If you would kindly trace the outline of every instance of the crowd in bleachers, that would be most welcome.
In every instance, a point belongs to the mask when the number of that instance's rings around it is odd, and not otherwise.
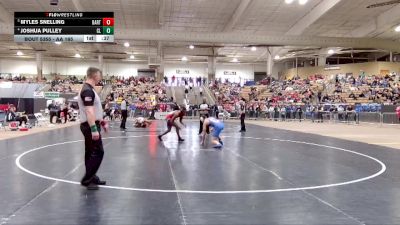
[[[306,115],[313,115],[316,119],[319,114],[318,112],[329,112],[341,114],[343,112],[347,114],[356,110],[361,112],[366,107],[355,107],[359,104],[380,104],[395,105],[400,102],[400,88],[399,77],[395,74],[391,74],[384,76],[367,76],[363,74],[358,76],[339,74],[333,76],[325,77],[321,75],[314,75],[304,79],[297,77],[290,79],[283,80],[265,79],[259,82],[254,86],[241,86],[235,83],[216,81],[210,83],[210,89],[214,92],[217,104],[223,106],[223,109],[233,113],[237,111],[237,102],[241,99],[246,101],[246,106],[247,114],[251,117],[283,118],[281,117],[295,119],[297,114]]]
[[[361,76],[356,77],[350,76],[346,77],[337,75],[335,79],[336,84],[334,92],[337,94],[346,93],[345,97],[349,99],[352,103],[352,100],[360,101],[373,102],[383,104],[398,104],[400,100],[399,77],[394,73],[389,75],[383,76]],[[330,100],[328,95],[325,99]]]
[[[239,84],[235,83],[228,82],[222,83],[220,81],[216,80],[212,82],[211,82],[209,86],[210,90],[214,93],[216,100],[220,103],[233,103],[239,100],[241,88]]]
[[[57,79],[47,81],[47,84],[51,85],[48,91],[50,91],[64,93],[78,93],[80,89],[83,82],[83,79],[81,78],[79,79],[75,76],[70,76],[62,79],[60,78],[55,78]]]
[[[20,82],[18,83],[30,82],[28,83],[36,82],[35,80],[28,78],[27,78],[24,76],[12,76],[11,74],[3,75],[5,74],[1,75],[0,76],[0,82],[3,81]]]
[[[144,77],[130,77],[128,78],[116,77],[112,76],[110,80],[112,87],[111,91],[106,98],[105,107],[105,111],[107,115],[111,117],[111,119],[118,117],[119,111],[119,105],[124,98],[128,102],[132,117],[135,113],[139,113],[144,116],[148,116],[149,112],[153,110],[160,109],[160,107],[157,107],[157,103],[169,102],[173,99],[168,98],[166,92],[166,87],[164,84],[160,84],[160,82],[156,82],[154,78]]]
[[[195,77],[177,77],[174,75],[171,77],[164,76],[164,82],[166,85],[177,86],[183,86],[188,85],[199,86],[206,85],[207,79],[204,77],[199,76]]]
[[[115,96],[120,96],[122,95],[128,99],[137,102],[137,101],[142,102],[150,101],[152,95],[155,96],[158,102],[164,102],[169,100],[166,94],[166,89],[165,85],[156,82],[154,78],[144,77],[137,78],[133,77],[130,77],[125,79],[121,78],[113,80],[112,83],[112,90],[109,97],[115,98]]]
[[[275,100],[277,96],[282,96],[277,101],[285,101],[289,100],[289,102],[309,104],[322,104],[345,103],[353,105],[356,103],[369,103],[392,104],[397,104],[399,100],[399,96],[398,79],[395,74],[383,76],[366,76],[360,75],[358,76],[339,74],[329,78],[321,78],[313,81],[308,79],[295,79],[287,81],[282,81],[278,83],[278,88],[274,90],[273,100]],[[286,91],[279,91],[281,86]]]

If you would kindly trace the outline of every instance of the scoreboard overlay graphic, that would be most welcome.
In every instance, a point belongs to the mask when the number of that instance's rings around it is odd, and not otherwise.
[[[14,41],[17,42],[114,42],[114,12],[14,12]]]

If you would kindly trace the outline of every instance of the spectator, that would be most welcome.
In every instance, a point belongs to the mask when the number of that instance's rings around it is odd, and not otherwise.
[[[189,84],[190,92],[194,91],[193,90],[193,84],[192,80]],[[191,79],[192,79],[192,78],[191,77]]]
[[[53,119],[54,117],[58,118],[55,120],[58,120],[59,116],[59,112],[60,110],[58,106],[54,100],[52,100],[51,104],[49,104],[48,108],[50,116],[50,123],[53,123]]]
[[[263,118],[267,118],[269,113],[268,110],[268,106],[265,104],[263,104],[261,108],[262,116]]]
[[[243,98],[239,103],[240,109],[239,107],[239,112],[241,123],[241,128],[239,132],[246,132],[245,119],[245,115],[246,111],[245,102]]]
[[[184,91],[185,95],[185,99],[189,98],[188,97],[189,89],[189,87],[186,83],[185,85],[185,90]]]
[[[298,106],[296,110],[298,115],[299,121],[300,123],[302,120],[302,118],[303,110],[301,106]]]
[[[130,117],[133,118],[135,117],[136,107],[137,106],[133,103],[131,103],[129,107],[130,111]]]
[[[6,120],[7,122],[11,122],[15,121],[19,122],[19,126],[22,126],[23,123],[25,127],[28,121],[28,120],[26,116],[20,116],[16,114],[16,108],[14,106],[10,106],[8,114],[6,116]]]
[[[275,112],[273,111],[275,111],[273,106],[271,105],[269,108],[268,113],[269,111],[269,119],[272,120],[273,120]]]
[[[287,115],[286,109],[283,105],[280,109],[281,117],[281,121],[285,121],[286,119],[286,113]]]
[[[112,120],[113,119],[111,115],[112,109],[110,104],[110,100],[108,99],[107,98],[104,108],[104,114],[103,119],[107,118],[107,116],[109,120]]]
[[[67,123],[68,119],[68,113],[69,107],[68,109],[68,104],[65,102],[62,106],[62,110],[64,118],[64,123]]]

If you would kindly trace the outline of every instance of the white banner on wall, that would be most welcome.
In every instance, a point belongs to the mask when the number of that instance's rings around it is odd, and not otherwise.
[[[237,75],[236,71],[224,71],[224,73],[223,71],[224,75]]]
[[[164,75],[168,77],[173,77],[171,76],[180,77],[187,77],[191,76],[192,77],[196,77],[200,76],[203,77],[207,77],[207,71],[206,73],[207,65],[208,64],[187,64],[183,65],[179,64],[166,64],[164,67]]]
[[[329,67],[325,67],[324,70],[326,71],[335,70],[339,70],[342,68],[338,66],[331,66]]]
[[[250,80],[254,80],[254,66],[252,65],[217,65],[216,68],[216,79],[221,79],[222,82],[226,82],[224,81],[227,80],[230,82],[240,83],[242,84],[247,81]]]
[[[176,72],[178,74],[190,74],[190,70],[181,69],[177,69]]]
[[[39,91],[34,91],[34,95],[33,93],[34,98],[44,98],[45,96],[43,91],[37,92]]]

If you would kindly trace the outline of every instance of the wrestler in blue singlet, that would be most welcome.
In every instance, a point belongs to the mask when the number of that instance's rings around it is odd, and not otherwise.
[[[213,117],[208,118],[209,120],[209,126],[212,127],[213,127],[213,131],[211,135],[216,138],[220,139],[219,134],[220,136],[220,134],[224,128],[224,123],[221,121]]]

